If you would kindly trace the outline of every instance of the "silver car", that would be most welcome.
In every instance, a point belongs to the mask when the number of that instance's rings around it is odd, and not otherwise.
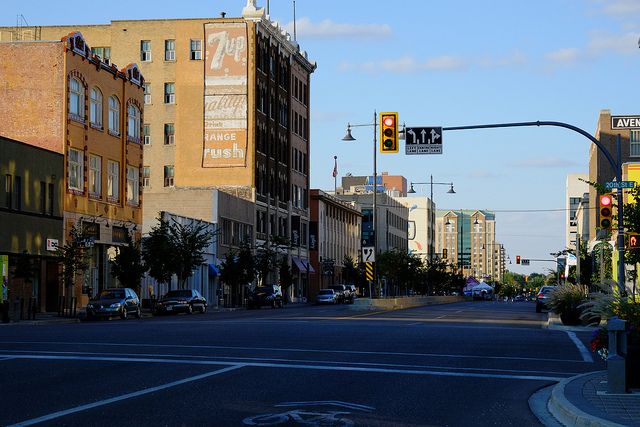
[[[316,299],[316,303],[319,304],[333,304],[337,303],[337,295],[333,289],[321,289],[318,293]]]
[[[536,312],[539,313],[544,309],[549,309],[547,303],[549,299],[551,293],[557,286],[542,286],[537,296],[536,301]]]

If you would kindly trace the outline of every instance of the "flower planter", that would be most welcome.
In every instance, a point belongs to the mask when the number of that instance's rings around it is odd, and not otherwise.
[[[572,326],[580,325],[581,324],[580,313],[579,311],[571,311],[560,314],[560,318],[563,324],[563,325]]]
[[[630,344],[627,346],[626,365],[626,376],[627,388],[632,388],[636,389],[640,388],[640,343],[636,344]]]

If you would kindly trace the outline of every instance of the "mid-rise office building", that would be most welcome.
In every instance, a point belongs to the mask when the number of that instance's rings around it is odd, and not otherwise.
[[[144,76],[144,99],[145,115],[141,136],[145,149],[143,180],[145,197],[153,208],[144,209],[144,222],[154,222],[159,204],[164,203],[167,211],[195,219],[196,213],[171,201],[176,191],[219,189],[255,203],[255,240],[249,244],[259,247],[276,236],[293,242],[298,234],[297,245],[289,254],[308,260],[310,117],[310,77],[316,66],[285,30],[249,1],[238,18],[220,17],[214,18],[113,21],[103,25],[49,26],[38,27],[30,33],[42,39],[58,38],[72,30],[79,31],[93,43],[93,52],[111,63],[125,64],[137,61]],[[214,221],[215,210],[211,209],[205,216],[201,220]],[[3,28],[0,32],[7,34],[12,28]]]
[[[565,194],[566,198],[565,229],[566,229],[565,244],[566,248],[575,250],[576,246],[576,240],[578,233],[582,234],[582,230],[578,229],[578,222],[576,218],[576,213],[582,201],[583,195],[589,192],[588,175],[585,173],[567,174]]]
[[[94,55],[80,32],[71,32],[56,41],[30,41],[0,42],[0,73],[3,77],[3,84],[0,88],[0,135],[65,156],[63,164],[64,193],[60,196],[64,222],[63,244],[69,240],[71,229],[77,226],[83,230],[90,268],[80,274],[74,286],[60,291],[60,295],[77,297],[80,304],[85,303],[90,295],[115,283],[108,260],[115,256],[117,246],[126,242],[126,233],[133,233],[139,240],[142,221],[142,194],[140,184],[143,172],[143,88],[145,81],[137,66],[132,63],[120,69]],[[34,168],[46,166],[34,164]]]

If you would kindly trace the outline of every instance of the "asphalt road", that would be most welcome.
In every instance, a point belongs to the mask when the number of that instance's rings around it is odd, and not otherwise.
[[[137,426],[269,425],[458,426],[532,426],[541,424],[529,408],[528,399],[536,390],[578,373],[604,369],[586,350],[590,334],[545,329],[547,313],[537,314],[533,303],[469,302],[379,313],[353,312],[346,306],[290,306],[284,309],[227,312],[40,326],[0,327],[0,425]]]

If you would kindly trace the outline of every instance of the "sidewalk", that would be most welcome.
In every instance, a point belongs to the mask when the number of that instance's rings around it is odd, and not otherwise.
[[[610,427],[625,426],[640,426],[640,390],[623,394],[608,394],[607,371],[597,371],[568,378],[555,385],[543,389],[534,394],[529,401],[531,409],[546,426],[606,426]],[[556,314],[549,312],[547,328],[555,330],[576,331],[592,331],[595,327],[578,326],[564,327]]]
[[[60,324],[71,323],[76,323],[80,322],[80,318],[59,317],[56,312],[47,312],[43,313],[36,313],[36,320],[22,320],[16,321],[12,318],[9,323],[0,323],[0,327],[5,326],[32,325]]]

